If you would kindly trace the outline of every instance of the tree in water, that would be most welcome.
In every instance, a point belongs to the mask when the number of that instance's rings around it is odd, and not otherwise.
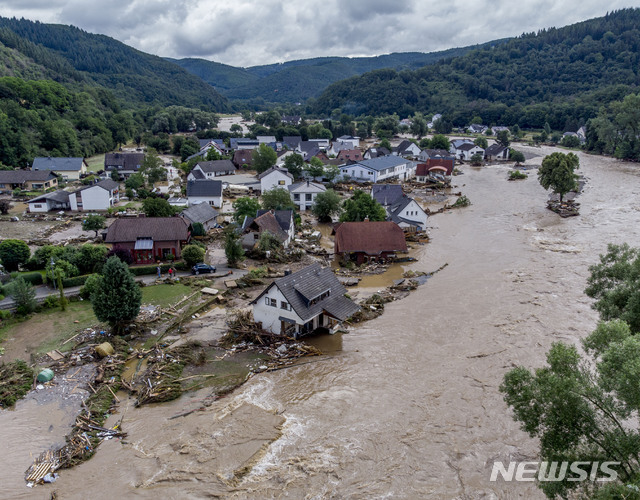
[[[104,265],[101,278],[94,292],[91,296],[91,301],[95,315],[101,321],[108,323],[116,334],[122,333],[124,326],[136,318],[140,309],[142,293],[127,265],[115,256],[111,256]]]
[[[573,153],[563,154],[565,153],[556,152],[546,156],[543,160],[542,164],[538,171],[538,178],[541,185],[545,190],[550,190],[559,195],[561,204],[564,195],[573,190],[577,189],[577,176],[573,171],[579,167],[579,158]]]

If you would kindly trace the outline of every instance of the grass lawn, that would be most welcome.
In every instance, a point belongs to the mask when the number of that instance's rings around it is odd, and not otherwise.
[[[69,303],[66,311],[62,311],[58,308],[47,310],[33,315],[25,321],[15,322],[9,322],[0,329],[0,341],[10,357],[28,358],[29,353],[44,353],[56,348],[62,351],[70,349],[73,345],[73,341],[61,346],[61,344],[66,340],[72,337],[84,328],[99,325],[89,301],[83,301]],[[75,319],[79,323],[74,323]]]
[[[148,304],[157,305],[162,307],[177,303],[183,298],[195,291],[188,286],[177,284],[172,285],[166,284],[157,285],[147,286],[142,289],[142,304]]]
[[[85,160],[88,166],[88,172],[96,172],[100,170],[104,169],[104,162],[105,154],[99,154],[101,155],[96,155],[89,158]]]

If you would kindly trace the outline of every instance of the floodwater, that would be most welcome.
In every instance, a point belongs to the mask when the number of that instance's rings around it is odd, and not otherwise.
[[[384,315],[327,342],[329,356],[292,368],[255,376],[235,392],[205,410],[179,419],[167,419],[207,395],[201,392],[167,404],[135,409],[123,403],[123,428],[130,434],[123,444],[113,440],[103,444],[90,461],[62,474],[56,484],[41,488],[41,492],[56,490],[60,498],[200,498],[218,496],[234,498],[524,498],[545,498],[533,483],[489,482],[493,461],[536,459],[538,445],[514,423],[498,389],[505,372],[514,366],[541,367],[552,341],[577,342],[595,328],[597,316],[583,292],[590,267],[610,242],[640,246],[640,172],[637,165],[581,154],[581,169],[588,182],[580,199],[582,216],[563,220],[545,208],[547,193],[539,186],[534,170],[525,181],[507,182],[508,167],[464,168],[465,176],[453,179],[473,205],[432,217],[431,243],[419,249],[420,261],[405,267],[428,272],[449,265],[405,299],[387,304]],[[536,148],[538,162],[554,149]]]

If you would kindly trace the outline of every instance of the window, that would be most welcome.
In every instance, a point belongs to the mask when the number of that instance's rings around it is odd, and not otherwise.
[[[287,310],[291,310],[291,308],[290,304],[284,301],[281,301],[281,309]]]
[[[34,204],[34,208],[42,208],[42,204]]]
[[[283,180],[279,180],[278,183],[278,185],[285,185],[285,181]]]
[[[312,194],[308,193],[306,194],[305,195],[305,200],[308,201],[312,201]]]
[[[265,303],[267,306],[276,307],[277,307],[277,300],[273,298],[265,297]]]
[[[298,194],[294,194],[294,201],[299,201],[300,199],[300,195]]]

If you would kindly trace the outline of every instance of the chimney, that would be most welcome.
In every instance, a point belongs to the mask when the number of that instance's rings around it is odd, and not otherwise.
[[[291,275],[292,273],[293,272],[289,269],[287,269],[284,271],[284,275],[287,276]]]
[[[370,220],[368,216],[366,216],[363,221],[364,222],[369,222]]]

